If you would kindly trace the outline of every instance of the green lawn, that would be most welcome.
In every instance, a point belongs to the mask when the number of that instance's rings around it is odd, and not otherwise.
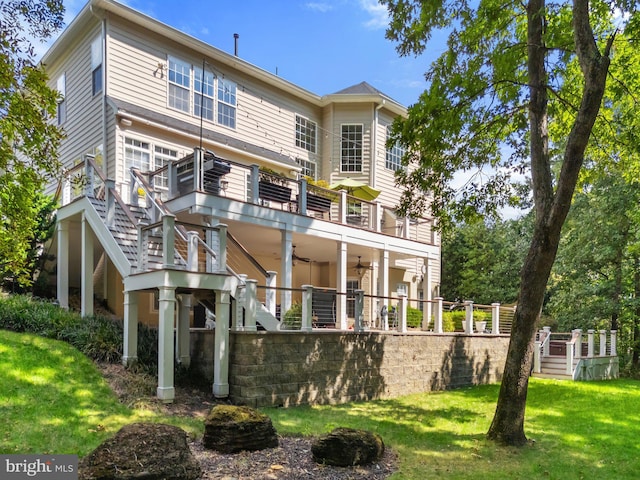
[[[380,433],[387,445],[400,455],[400,470],[391,478],[421,480],[430,478],[519,479],[638,479],[638,453],[640,449],[640,382],[632,380],[579,383],[531,379],[525,430],[533,445],[519,449],[498,447],[484,439],[494,412],[499,386],[493,385],[446,392],[408,396],[397,399],[336,406],[303,407],[284,409],[265,409],[280,434],[316,435],[340,426],[368,429]],[[120,404],[91,362],[66,344],[26,334],[17,334],[0,330],[0,453],[74,453],[85,455],[124,424],[139,420],[171,422],[198,436],[202,431],[201,421],[176,417],[168,419],[148,410],[130,409]]]

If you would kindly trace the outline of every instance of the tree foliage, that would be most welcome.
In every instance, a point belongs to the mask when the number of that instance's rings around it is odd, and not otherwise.
[[[33,44],[31,39],[44,40],[62,27],[64,9],[61,0],[9,0],[0,2],[0,107],[0,274],[17,278],[26,283],[30,282],[28,262],[30,246],[37,227],[39,210],[38,197],[46,180],[58,174],[57,149],[62,135],[61,131],[50,119],[55,117],[58,98],[58,93],[47,86],[47,78],[43,66],[36,64]]]
[[[471,217],[478,214],[496,214],[501,206],[520,202],[523,192],[513,180],[525,173],[530,184],[535,219],[530,244],[521,269],[520,289],[496,412],[488,434],[488,438],[510,445],[526,445],[524,426],[527,389],[537,322],[543,305],[546,287],[556,255],[561,233],[602,103],[619,22],[627,34],[636,28],[636,1],[575,0],[570,2],[483,0],[476,2],[397,0],[382,0],[388,7],[391,17],[387,37],[397,42],[400,54],[422,53],[432,35],[444,31],[448,34],[447,50],[431,66],[426,75],[428,85],[418,102],[409,108],[408,117],[394,123],[391,141],[404,144],[410,153],[404,161],[412,167],[398,173],[398,182],[404,189],[401,206],[402,213],[416,215],[428,207],[446,224],[452,219]],[[461,171],[470,179],[461,187],[456,187],[453,181]]]

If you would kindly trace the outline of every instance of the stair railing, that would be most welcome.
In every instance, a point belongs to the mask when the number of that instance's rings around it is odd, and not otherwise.
[[[572,331],[572,335],[570,340],[566,342],[566,374],[573,376],[574,366],[574,358],[581,358],[581,352],[582,344],[581,340],[582,336],[582,331],[578,329]],[[575,347],[577,342],[577,348]]]
[[[539,331],[537,335],[537,339],[535,343],[534,356],[534,373],[541,373],[542,358],[549,355],[549,344],[551,336],[550,327],[544,327],[543,330]]]

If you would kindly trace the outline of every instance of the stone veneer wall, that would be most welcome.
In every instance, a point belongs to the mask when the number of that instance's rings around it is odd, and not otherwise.
[[[483,335],[376,332],[357,333],[349,332],[314,332],[310,333],[290,332],[230,332],[230,363],[229,368],[230,400],[253,407],[307,404],[334,404],[355,401],[397,397],[402,395],[491,383],[500,381],[505,362],[509,339],[508,335]],[[213,370],[213,331],[192,334],[192,362],[211,379]]]

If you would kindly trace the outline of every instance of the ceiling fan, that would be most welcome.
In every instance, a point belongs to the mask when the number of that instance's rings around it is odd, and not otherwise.
[[[371,270],[374,268],[370,266],[366,266],[361,263],[361,256],[358,256],[358,261],[354,268],[355,271],[358,276],[361,277],[363,276],[366,270]]]
[[[311,262],[311,259],[306,257],[301,257],[296,254],[296,247],[297,246],[293,245],[292,254],[292,259],[294,266],[298,261],[307,263]]]

